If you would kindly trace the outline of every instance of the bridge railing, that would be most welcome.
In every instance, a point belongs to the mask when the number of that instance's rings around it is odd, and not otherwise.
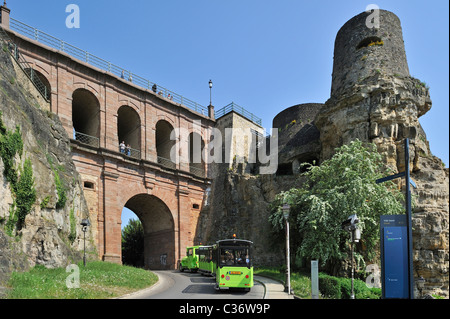
[[[205,177],[205,170],[202,168],[197,167],[193,166],[190,166],[189,169],[190,173],[191,173],[199,177]]]
[[[1,41],[1,46],[3,50],[9,52],[13,58],[17,61],[18,64],[25,73],[29,78],[43,98],[48,102],[50,101],[50,93],[48,89],[42,82],[39,77],[35,73],[33,68],[26,60],[22,55],[19,50],[18,46],[14,43],[1,26],[0,25]]]
[[[215,115],[217,119],[233,111],[241,115],[260,126],[262,125],[262,119],[258,117],[252,113],[248,111],[242,107],[238,105],[233,102],[231,102],[231,103],[220,109],[215,112]]]
[[[85,144],[98,148],[99,146],[99,138],[97,137],[91,136],[80,132],[76,132],[76,130],[74,134],[75,140],[82,142],[81,143]]]
[[[15,31],[31,39],[39,42],[59,51],[64,52],[82,61],[121,78],[136,84],[144,89],[151,90],[155,93],[167,99],[185,106],[203,115],[208,116],[208,109],[200,104],[146,79],[114,64],[77,47],[17,20],[13,18],[10,18],[10,28]]]
[[[158,165],[159,164],[160,164],[167,168],[176,169],[176,164],[169,159],[163,158],[165,157],[157,156]]]

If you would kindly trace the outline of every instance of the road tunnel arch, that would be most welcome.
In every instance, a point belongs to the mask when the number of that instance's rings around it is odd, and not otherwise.
[[[144,230],[144,267],[150,269],[155,270],[174,269],[176,265],[175,246],[175,226],[173,217],[171,212],[167,205],[160,199],[153,195],[143,194],[139,194],[132,197],[126,202],[125,207],[134,212],[141,222]]]

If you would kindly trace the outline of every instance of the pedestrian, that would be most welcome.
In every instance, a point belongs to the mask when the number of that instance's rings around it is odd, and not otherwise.
[[[130,144],[127,144],[126,149],[126,155],[129,156],[131,155],[131,148]]]
[[[121,153],[125,153],[125,146],[126,148],[124,141],[122,141],[119,146],[119,149]]]

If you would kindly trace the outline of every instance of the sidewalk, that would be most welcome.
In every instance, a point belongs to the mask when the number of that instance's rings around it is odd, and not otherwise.
[[[259,282],[263,284],[265,286],[265,290],[266,290],[264,299],[294,299],[294,295],[288,295],[284,290],[284,285],[280,282],[276,280],[266,277],[260,276],[256,276],[255,274],[254,279],[254,280]]]

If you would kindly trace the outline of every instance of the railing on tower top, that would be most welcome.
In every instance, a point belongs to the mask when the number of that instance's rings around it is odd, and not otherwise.
[[[238,105],[233,102],[231,102],[231,103],[215,112],[215,115],[217,119],[233,111],[241,115],[255,123],[259,125],[260,127],[262,124],[262,119],[258,117],[252,113],[246,110],[242,107]]]
[[[129,81],[145,89],[151,90],[161,96],[185,106],[203,115],[208,116],[208,108],[201,105],[159,85],[135,74],[130,72],[130,71],[117,66],[86,51],[78,48],[66,42],[12,18],[10,18],[10,28],[15,31],[32,39],[67,54],[93,66]]]

